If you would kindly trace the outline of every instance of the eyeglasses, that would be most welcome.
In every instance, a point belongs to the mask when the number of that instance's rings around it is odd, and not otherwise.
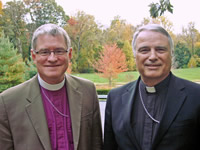
[[[36,54],[43,56],[50,56],[52,52],[53,53],[54,53],[55,56],[61,56],[68,52],[68,50],[61,49],[57,49],[53,51],[51,51],[47,49],[43,50],[35,51]]]

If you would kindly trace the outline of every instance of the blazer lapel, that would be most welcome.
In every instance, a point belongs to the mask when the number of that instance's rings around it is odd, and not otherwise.
[[[167,99],[167,103],[164,111],[163,116],[160,123],[160,126],[156,135],[153,145],[152,149],[155,149],[156,145],[159,144],[159,143],[164,135],[165,135],[168,129],[174,120],[183,104],[186,98],[186,93],[184,90],[184,85],[182,85],[182,82],[179,82],[178,78],[172,75],[171,78],[168,90],[168,93],[166,99]]]
[[[74,149],[77,150],[78,146],[79,139],[80,133],[80,126],[81,118],[82,102],[82,93],[79,91],[77,83],[68,75],[66,75],[66,83],[68,96],[70,111],[71,118],[72,124],[72,128],[74,144]]]
[[[38,137],[42,144],[45,150],[51,150],[51,146],[49,134],[48,127],[45,115],[44,109],[40,92],[40,88],[38,83],[37,76],[31,81],[30,86],[31,87],[26,89],[29,89],[29,96],[27,99],[27,101],[30,103],[26,106],[26,110],[29,117],[36,132],[38,136]]]
[[[120,110],[125,113],[123,113],[124,115],[124,120],[127,133],[128,134],[130,139],[134,144],[137,148],[139,150],[140,148],[140,147],[138,143],[137,139],[134,132],[132,128],[131,116],[132,112],[131,113],[133,104],[136,88],[139,80],[136,80],[138,81],[132,83],[131,86],[128,87],[126,91],[122,96],[122,103],[123,107],[122,108],[124,109]]]

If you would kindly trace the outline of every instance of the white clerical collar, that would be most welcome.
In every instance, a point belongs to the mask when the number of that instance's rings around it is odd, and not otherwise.
[[[57,84],[49,84],[42,79],[38,73],[38,80],[40,85],[44,88],[51,91],[55,91],[60,89],[64,86],[65,82],[65,78],[64,77],[63,81]]]
[[[154,86],[152,87],[146,86],[146,91],[149,93],[155,93],[156,92],[156,88]]]

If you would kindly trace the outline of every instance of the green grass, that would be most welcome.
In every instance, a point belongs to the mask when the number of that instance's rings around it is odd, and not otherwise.
[[[186,69],[176,69],[172,70],[173,74],[174,74],[179,77],[192,81],[197,82],[197,81],[200,82],[200,68],[188,68]],[[136,71],[134,72],[124,72],[119,74],[117,79],[114,80],[115,83],[125,83],[129,82],[133,80],[135,80],[139,77],[139,73]],[[73,75],[84,78],[90,80],[95,83],[101,84],[102,83],[107,84],[108,82],[108,80],[99,76],[98,74],[94,73],[89,74],[83,73],[85,74],[73,74]]]
[[[193,68],[179,69],[172,70],[173,74],[174,74],[179,77],[182,78],[192,81],[196,82],[200,82],[200,67],[198,68]]]

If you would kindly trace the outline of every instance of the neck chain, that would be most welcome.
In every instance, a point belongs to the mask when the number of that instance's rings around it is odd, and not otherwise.
[[[159,123],[161,122],[157,120],[151,116],[151,115],[146,108],[144,104],[144,102],[142,98],[140,87],[140,83],[139,86],[139,93],[141,102],[146,113],[154,122]]]
[[[46,98],[47,100],[50,104],[61,116],[65,117],[69,117],[69,115],[64,114],[57,109],[55,105],[53,105],[53,104],[50,99],[49,99],[41,87],[42,92]]]

